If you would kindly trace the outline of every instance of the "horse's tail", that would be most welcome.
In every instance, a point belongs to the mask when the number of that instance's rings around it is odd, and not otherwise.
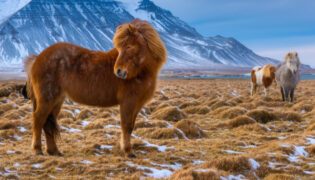
[[[33,111],[35,111],[37,106],[36,101],[36,97],[35,99],[32,81],[31,74],[32,67],[37,57],[37,55],[32,54],[34,55],[29,55],[24,61],[24,68],[27,74],[27,80],[25,85],[23,88],[22,92],[24,97],[30,99],[32,99],[31,100],[33,104]],[[60,131],[58,125],[56,121],[56,117],[53,116],[53,114],[49,114],[44,125],[44,130],[46,133],[48,135],[54,138],[59,137]]]
[[[27,74],[27,80],[25,86],[23,88],[22,93],[25,98],[30,99],[33,101],[34,108],[36,105],[35,99],[34,95],[32,82],[31,77],[31,70],[34,63],[37,57],[37,55],[32,54],[34,55],[29,55],[24,61],[24,68]],[[35,110],[35,109],[36,108],[32,109]]]

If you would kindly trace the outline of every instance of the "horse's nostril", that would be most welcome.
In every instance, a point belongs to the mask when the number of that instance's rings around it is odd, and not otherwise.
[[[127,73],[126,70],[123,74],[122,72],[122,78],[126,78]]]
[[[119,67],[117,70],[117,75],[120,75],[121,71],[121,69]]]
[[[124,79],[127,77],[127,71],[123,70],[119,68],[116,70],[116,73],[117,77]]]

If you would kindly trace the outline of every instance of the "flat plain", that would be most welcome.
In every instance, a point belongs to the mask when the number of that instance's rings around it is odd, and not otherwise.
[[[173,179],[246,179],[314,179],[315,173],[315,80],[304,80],[297,86],[294,103],[282,102],[278,87],[272,86],[269,92],[269,96],[265,97],[262,88],[259,93],[251,98],[249,80],[227,79],[189,80],[163,79],[159,83],[154,97],[142,110],[138,115],[132,139],[133,148],[137,158],[126,158],[120,150],[119,144],[120,136],[120,126],[119,107],[100,108],[81,105],[66,99],[58,119],[61,135],[57,142],[63,157],[48,156],[46,152],[44,156],[34,156],[31,150],[32,107],[30,101],[23,98],[20,92],[25,81],[0,81],[0,178],[9,179],[156,179],[160,178]],[[43,146],[45,141],[43,136]]]

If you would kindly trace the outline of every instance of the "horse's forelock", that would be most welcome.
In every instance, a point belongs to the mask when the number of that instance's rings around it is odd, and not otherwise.
[[[154,29],[152,25],[145,21],[139,20],[140,19],[135,19],[129,23],[123,24],[118,28],[116,30],[116,34],[115,34],[113,39],[115,48],[119,49],[120,48],[126,43],[130,35],[131,36],[135,36],[139,35],[140,36],[145,40],[148,47],[154,58],[161,61],[161,62],[165,62],[166,60],[166,50],[165,46],[156,30]]]
[[[130,34],[129,31],[128,27],[129,29],[128,23],[127,25],[126,23],[121,25],[116,28],[116,32],[113,38],[114,47],[117,49],[119,49],[125,44],[129,37]]]

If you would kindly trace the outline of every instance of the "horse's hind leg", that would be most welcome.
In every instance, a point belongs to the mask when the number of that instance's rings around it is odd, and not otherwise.
[[[251,96],[253,96],[254,90],[254,86],[255,86],[253,82],[251,82]]]
[[[254,94],[256,94],[258,86],[257,84],[253,84],[252,82],[251,93],[252,97]]]
[[[41,139],[41,135],[43,127],[45,123],[50,111],[50,107],[45,103],[42,103],[37,101],[36,109],[33,113],[33,135],[32,146],[33,150],[36,155],[42,155]]]
[[[290,94],[290,101],[293,102],[294,98],[294,89],[291,89]]]
[[[282,101],[285,101],[285,96],[284,92],[285,94],[283,87],[281,85],[280,89],[282,97]]]
[[[46,141],[47,153],[50,155],[55,155],[62,156],[62,155],[59,151],[56,144],[56,138],[57,138],[59,134],[59,130],[57,122],[57,118],[61,108],[63,101],[63,99],[62,99],[54,106],[45,123],[43,128],[44,128],[45,135]]]

